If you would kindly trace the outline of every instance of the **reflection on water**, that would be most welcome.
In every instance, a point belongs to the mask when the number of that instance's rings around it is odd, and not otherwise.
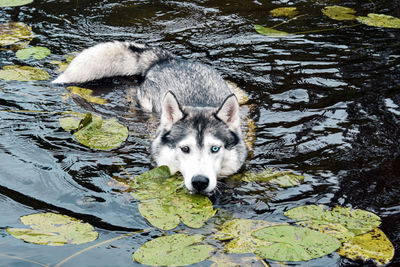
[[[319,10],[327,4],[345,4],[334,1],[319,1],[311,3],[304,1],[199,1],[106,1],[36,2],[28,6],[0,9],[0,22],[21,21],[32,27],[35,37],[30,45],[48,47],[52,52],[51,56],[40,61],[32,59],[22,63],[11,50],[0,50],[1,66],[12,64],[26,64],[47,70],[53,78],[57,75],[53,60],[63,60],[66,55],[102,41],[117,40],[131,40],[163,47],[185,58],[213,65],[226,78],[236,83],[249,94],[249,116],[255,122],[256,134],[252,157],[247,164],[247,169],[256,170],[271,167],[295,170],[306,175],[306,183],[298,187],[276,191],[267,191],[262,187],[225,180],[224,184],[229,195],[215,197],[217,207],[238,217],[284,221],[283,211],[304,204],[344,205],[373,211],[383,218],[382,229],[397,247],[400,242],[399,214],[400,162],[400,33],[398,29],[385,29],[363,26],[278,38],[259,35],[253,29],[254,24],[269,26],[281,23],[283,19],[270,17],[267,10],[284,5],[293,5],[308,15],[282,25],[277,29],[294,32],[346,26],[352,23],[329,20]],[[113,177],[128,178],[121,166],[134,176],[150,168],[147,125],[150,116],[138,110],[132,115],[125,93],[129,83],[110,81],[98,87],[95,94],[109,101],[103,106],[88,103],[77,98],[61,99],[66,90],[62,87],[50,85],[48,81],[32,82],[7,82],[0,80],[0,215],[0,243],[2,252],[34,258],[38,261],[53,264],[76,252],[76,248],[68,247],[61,251],[53,248],[33,247],[11,238],[4,231],[5,227],[17,225],[20,216],[43,210],[55,211],[85,220],[98,227],[104,240],[117,236],[121,231],[148,228],[147,222],[137,213],[137,202],[110,182]],[[116,117],[130,129],[130,136],[123,146],[111,151],[94,151],[79,144],[58,125],[59,112],[67,110],[82,112],[91,111],[106,117]],[[74,266],[87,265],[89,261],[95,265],[127,265],[132,263],[128,255],[152,236],[160,235],[156,230],[150,234],[119,241],[110,247],[92,251],[71,261]],[[375,2],[377,12],[400,17],[400,11],[394,1]],[[355,264],[336,255],[309,262],[311,266]],[[372,10],[371,1],[345,1],[364,16]],[[15,259],[4,259],[5,264],[15,264]],[[6,110],[26,110],[26,112],[6,112]],[[393,264],[400,262],[397,252]]]

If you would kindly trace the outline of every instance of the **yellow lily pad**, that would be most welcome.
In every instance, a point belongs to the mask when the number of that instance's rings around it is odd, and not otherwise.
[[[340,6],[327,6],[321,10],[323,14],[324,14],[330,18],[336,20],[352,20],[356,19],[356,16],[354,15],[356,12],[357,11],[353,9],[348,7]]]
[[[290,18],[294,17],[299,14],[296,7],[279,7],[281,8],[276,8],[272,10],[270,10],[270,14],[275,17],[286,17]]]
[[[4,66],[2,70],[0,70],[0,79],[3,79],[7,81],[13,80],[14,81],[26,81],[45,80],[49,79],[49,74],[44,70],[34,67],[27,66],[11,65],[7,65],[9,66]]]
[[[4,24],[0,24],[0,46],[2,46],[15,45],[17,49],[20,49],[24,47],[29,44],[29,43],[33,38],[34,36],[31,27],[21,22],[9,22]]]
[[[367,17],[363,17],[361,16],[357,17],[357,20],[362,23],[369,26],[381,27],[390,28],[400,28],[400,19],[392,16],[381,14],[370,13]]]
[[[394,246],[383,232],[380,229],[376,228],[370,232],[360,235],[356,236],[347,242],[339,249],[338,253],[343,256],[355,260],[361,260],[365,261],[370,260],[374,261],[376,264],[381,265],[386,264],[390,262],[394,255]]]
[[[27,242],[36,244],[54,246],[62,246],[68,244],[81,244],[93,241],[98,238],[98,234],[90,224],[81,222],[80,220],[64,215],[52,213],[38,213],[40,214],[35,214],[23,216],[20,218],[22,223],[31,227],[31,229],[23,228],[6,228],[7,232],[16,238],[21,239]]]
[[[298,185],[305,180],[305,176],[295,174],[291,171],[279,171],[272,168],[268,168],[258,173],[253,173],[247,172],[249,173],[240,174],[243,181],[248,182],[264,182],[277,185],[281,187],[289,187]]]
[[[64,72],[67,68],[70,63],[75,57],[77,53],[76,52],[72,52],[74,53],[65,56],[64,55],[65,59],[64,61],[54,60],[56,61],[51,61],[50,64],[57,65],[58,65],[57,73],[58,72]]]
[[[93,96],[93,90],[85,88],[83,88],[75,86],[70,86],[66,88],[66,89],[70,91],[70,93],[66,95],[68,96],[77,95],[89,102],[97,104],[106,104],[107,102],[107,100],[96,96]]]
[[[204,238],[200,235],[175,234],[168,236],[162,236],[147,242],[140,247],[133,255],[133,260],[146,265],[159,266],[181,266],[198,263],[203,261],[210,257],[215,248],[213,246],[201,243]]]

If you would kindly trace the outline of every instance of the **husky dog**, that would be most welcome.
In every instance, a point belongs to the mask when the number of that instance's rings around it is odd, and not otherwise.
[[[184,178],[185,185],[190,191],[205,194],[212,192],[217,187],[217,177],[230,175],[238,171],[246,160],[247,150],[240,127],[239,106],[237,99],[223,78],[212,68],[203,64],[180,59],[169,52],[164,50],[130,42],[108,42],[96,45],[81,52],[70,64],[66,70],[52,83],[82,83],[107,77],[120,76],[141,76],[141,82],[136,92],[136,98],[145,111],[150,111],[160,114],[160,122],[156,136],[152,143],[150,151],[153,159],[158,166],[167,165],[172,173],[180,171]]]

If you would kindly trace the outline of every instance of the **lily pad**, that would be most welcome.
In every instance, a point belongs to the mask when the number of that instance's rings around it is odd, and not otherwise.
[[[33,0],[0,0],[0,7],[8,7],[21,6],[26,5],[33,2]]]
[[[27,242],[36,244],[54,246],[60,246],[68,244],[81,244],[93,241],[98,238],[98,234],[90,224],[81,222],[80,220],[63,215],[52,213],[38,213],[40,214],[35,214],[23,216],[20,218],[22,223],[31,227],[31,229],[21,228],[7,228],[7,232],[16,238],[21,239]]]
[[[74,136],[80,143],[93,149],[108,150],[120,146],[122,142],[124,142],[128,136],[128,129],[124,126],[120,124],[113,118],[103,120],[100,116],[89,114],[85,114],[74,112],[64,112],[64,117],[60,118],[59,121],[61,127],[67,131],[76,130]]]
[[[253,252],[262,258],[265,258],[278,261],[305,261],[324,256],[336,251],[340,247],[341,243],[335,238],[317,231],[306,228],[285,225],[268,227],[267,227],[252,233],[252,236],[259,239],[272,243],[269,245],[261,245]]]
[[[219,253],[217,254],[208,259],[214,263],[210,265],[212,266],[210,267],[235,267],[242,266],[261,267],[265,267],[265,265],[259,260],[261,259],[254,255],[250,256],[246,256],[234,254],[221,254]]]
[[[77,95],[89,102],[97,104],[106,104],[107,102],[107,100],[96,96],[93,96],[93,90],[85,88],[83,88],[75,86],[68,86],[70,87],[65,88],[71,92],[66,96],[68,97],[73,95]]]
[[[352,20],[356,19],[356,16],[354,15],[356,12],[357,11],[353,9],[348,7],[340,6],[327,6],[321,10],[323,14],[324,14],[330,18],[336,20]]]
[[[183,178],[177,175],[169,178],[169,169],[165,166],[161,166],[139,176],[131,184],[131,189],[134,191],[130,194],[137,199],[141,200],[138,206],[139,212],[154,226],[164,230],[168,230],[177,227],[181,220],[186,225],[193,228],[199,228],[203,226],[205,222],[215,215],[216,210],[214,210],[212,203],[208,197],[201,195],[196,195],[190,194],[183,189]]]
[[[373,260],[376,264],[381,265],[386,264],[390,262],[394,255],[394,246],[383,232],[380,229],[376,228],[370,232],[360,235],[356,236],[352,239],[345,243],[343,245],[339,250],[338,253],[343,256],[355,260],[361,260],[365,261],[369,260]]]
[[[257,32],[263,35],[274,37],[280,37],[288,35],[289,33],[282,31],[277,30],[270,28],[265,27],[261,25],[255,25],[254,27]]]
[[[73,53],[65,56],[65,60],[64,61],[54,60],[56,61],[51,61],[50,64],[57,65],[58,65],[57,73],[58,72],[64,72],[67,68],[70,63],[75,57],[77,53],[75,52]]]
[[[15,46],[15,48],[19,49],[23,48],[29,44],[29,43],[33,38],[32,28],[25,24],[21,22],[9,22],[5,24],[0,24],[0,46],[16,45]]]
[[[297,175],[290,171],[279,171],[272,168],[268,168],[258,173],[245,173],[241,179],[246,182],[264,182],[278,185],[281,187],[289,187],[298,185],[303,182],[305,177],[302,175]]]
[[[133,260],[146,265],[159,266],[181,266],[198,263],[203,261],[210,257],[212,252],[215,250],[213,246],[204,244],[199,244],[204,240],[202,236],[197,234],[191,236],[184,234],[175,234],[173,235],[160,237],[147,242],[138,249],[133,255]]]
[[[2,70],[0,70],[0,79],[3,79],[7,81],[13,80],[14,81],[27,81],[44,80],[49,79],[49,74],[44,70],[34,67],[27,66],[11,65],[7,65],[9,66],[4,66]]]
[[[236,219],[231,221],[224,223],[219,230],[216,235],[216,239],[221,240],[231,240],[225,247],[225,251],[228,253],[252,253],[258,246],[263,245],[270,245],[271,242],[266,241],[255,238],[252,235],[253,232],[261,229],[267,227],[271,226],[282,225],[282,223],[277,223],[260,220],[244,219]]]
[[[16,57],[22,60],[30,59],[28,58],[33,57],[39,60],[44,58],[48,56],[51,53],[49,49],[45,47],[32,47],[28,48],[25,48],[16,52]]]
[[[376,215],[370,212],[358,209],[353,210],[353,209],[337,206],[330,210],[323,206],[309,205],[294,208],[285,212],[284,214],[291,219],[302,221],[301,224],[313,228],[322,228],[334,224],[340,224],[355,235],[363,234],[379,226],[381,222],[379,216]]]
[[[400,19],[392,16],[381,14],[370,13],[367,17],[358,16],[357,19],[359,22],[369,26],[381,27],[390,28],[400,28]]]
[[[276,8],[272,10],[270,10],[270,14],[275,17],[286,17],[290,18],[294,17],[299,14],[296,7],[279,7],[281,8]]]

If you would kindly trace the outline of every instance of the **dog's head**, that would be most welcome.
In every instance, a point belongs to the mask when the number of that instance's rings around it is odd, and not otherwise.
[[[157,136],[153,141],[151,149],[152,155],[155,161],[158,166],[165,165],[170,168],[171,174],[180,171],[184,177],[185,185],[190,191],[201,193],[207,193],[211,192],[216,188],[217,182],[217,177],[229,175],[235,173],[243,164],[247,155],[247,149],[240,129],[239,106],[237,99],[233,94],[227,97],[219,108],[201,107],[189,107],[181,106],[175,96],[172,92],[167,92],[163,99],[160,123]]]

